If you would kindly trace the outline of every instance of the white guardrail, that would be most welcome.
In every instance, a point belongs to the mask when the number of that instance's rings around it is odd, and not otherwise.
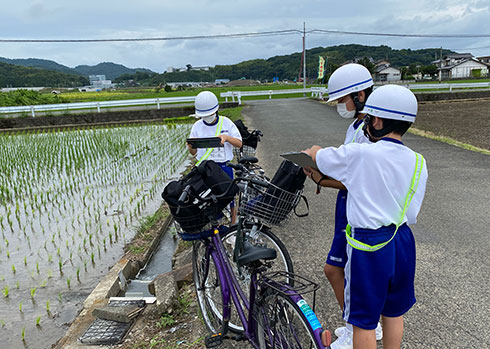
[[[157,105],[157,109],[160,109],[160,104],[171,103],[194,102],[196,96],[186,96],[182,97],[173,97],[145,99],[120,100],[93,102],[72,103],[24,106],[0,107],[0,115],[26,113],[30,113],[33,118],[36,112],[63,111],[82,109],[96,109],[100,114],[101,108],[118,107],[127,107],[145,105]],[[328,92],[326,87],[310,87],[312,88],[271,90],[243,91],[230,91],[221,93],[220,97],[225,98],[226,102],[230,97],[234,103],[236,99],[241,105],[241,98],[251,96],[269,96],[269,100],[274,95],[288,94],[311,93],[311,97],[323,99]],[[457,89],[468,88],[490,88],[490,82],[477,82],[473,83],[451,83],[417,84],[401,84],[412,90],[431,90],[448,89],[450,93]],[[375,88],[379,86],[375,85]]]
[[[82,109],[97,109],[97,112],[101,113],[101,108],[116,107],[126,107],[146,105],[157,105],[157,109],[160,109],[160,104],[171,103],[194,102],[196,96],[186,96],[182,97],[176,97],[160,98],[144,99],[122,100],[118,100],[94,102],[70,103],[23,106],[0,107],[0,114],[8,114],[31,113],[31,117],[35,117],[35,112],[64,111]]]

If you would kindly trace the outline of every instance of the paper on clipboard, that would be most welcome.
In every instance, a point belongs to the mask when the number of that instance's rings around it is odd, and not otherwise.
[[[318,168],[316,164],[311,157],[307,154],[303,152],[289,152],[287,153],[281,154],[280,156],[294,163],[299,166],[304,167],[308,167],[308,166],[317,170],[318,170]]]

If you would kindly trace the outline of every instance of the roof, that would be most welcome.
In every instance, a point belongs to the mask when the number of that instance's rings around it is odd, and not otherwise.
[[[489,66],[490,66],[489,64],[476,60],[478,59],[471,58],[470,59],[466,59],[458,62],[452,65],[442,67],[441,70],[450,70],[455,67],[464,63],[465,63],[469,61],[473,61],[480,64],[488,67]]]
[[[389,65],[383,64],[381,65],[380,65],[375,68],[375,72],[376,74],[380,73],[384,70],[391,68],[399,71],[400,70]]]
[[[448,54],[444,56],[444,58],[455,59],[471,58],[474,56],[470,53],[457,53],[453,54]]]

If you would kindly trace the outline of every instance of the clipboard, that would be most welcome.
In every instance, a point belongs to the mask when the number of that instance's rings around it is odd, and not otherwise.
[[[303,167],[307,167],[308,166],[318,170],[318,168],[316,164],[311,157],[307,154],[303,152],[289,152],[280,155],[281,157],[294,163],[299,166]]]
[[[187,137],[186,142],[190,144],[192,148],[212,148],[223,147],[223,144],[221,144],[221,139],[218,137],[206,137],[204,138],[188,138]]]

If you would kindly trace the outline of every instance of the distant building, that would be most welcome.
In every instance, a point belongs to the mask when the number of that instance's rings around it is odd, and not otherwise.
[[[437,66],[442,79],[468,78],[475,77],[487,76],[490,65],[485,62],[475,58],[469,53],[464,53],[460,54],[449,54],[438,60],[431,62]],[[485,59],[487,57],[481,57]]]
[[[216,79],[214,83],[217,85],[224,84],[226,84],[230,82],[230,80],[228,79]]]
[[[89,75],[89,77],[90,85],[94,88],[98,89],[111,88],[113,85],[111,80],[106,80],[106,76],[104,75]]]
[[[490,56],[484,56],[476,58],[481,62],[486,64],[490,64]]]
[[[378,61],[375,67],[375,70],[373,75],[374,81],[385,82],[401,81],[401,72],[398,68],[391,67],[389,62],[385,60],[381,60],[383,61]]]

